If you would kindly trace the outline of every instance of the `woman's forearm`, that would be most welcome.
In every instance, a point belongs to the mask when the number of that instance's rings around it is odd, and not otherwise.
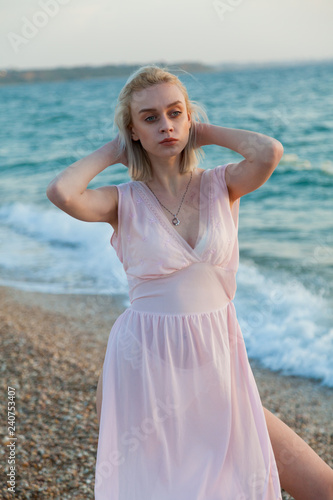
[[[90,181],[97,175],[109,166],[122,161],[122,158],[119,157],[118,148],[118,143],[116,138],[87,156],[77,161],[58,174],[50,183],[47,189],[47,194],[51,193],[66,200],[83,193],[86,189]]]
[[[280,144],[277,140],[269,136],[251,131],[246,130],[229,128],[208,124],[200,124],[198,132],[198,142],[200,146],[209,145],[213,144],[230,149],[240,154],[250,161],[261,161],[265,162],[270,160],[274,151],[274,148]]]

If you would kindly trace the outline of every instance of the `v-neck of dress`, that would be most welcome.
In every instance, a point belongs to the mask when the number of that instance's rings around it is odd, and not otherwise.
[[[146,196],[156,209],[155,215],[160,217],[162,223],[163,220],[165,228],[168,228],[169,233],[173,235],[187,248],[192,252],[196,253],[197,247],[198,247],[203,235],[202,227],[203,221],[203,186],[204,182],[203,179],[207,171],[208,170],[204,170],[201,175],[199,190],[199,217],[198,232],[196,240],[194,247],[192,247],[182,235],[177,231],[173,225],[169,220],[163,210],[159,202],[146,184],[142,181],[134,181],[138,186],[142,188]]]

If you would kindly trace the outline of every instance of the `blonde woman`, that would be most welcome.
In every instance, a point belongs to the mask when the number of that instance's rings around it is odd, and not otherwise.
[[[111,242],[127,274],[131,304],[117,320],[111,330],[97,393],[97,409],[100,423],[95,482],[95,499],[101,500],[281,500],[281,486],[299,500],[332,499],[332,471],[293,431],[262,407],[232,300],[235,294],[238,263],[238,217],[240,197],[264,185],[277,166],[283,153],[282,144],[273,138],[245,130],[230,129],[209,124],[201,107],[189,99],[186,89],[176,76],[157,66],[145,66],[130,76],[119,96],[114,120],[120,132],[115,139],[67,168],[50,183],[47,193],[53,203],[71,216],[83,220],[110,223],[114,230]],[[219,145],[242,154],[245,159],[238,163],[218,166],[209,170],[199,169],[200,147],[209,144]],[[88,183],[102,171],[114,163],[122,163],[129,168],[130,182],[88,190]],[[288,467],[282,457],[287,451],[289,456]],[[257,144],[255,151],[249,144]]]

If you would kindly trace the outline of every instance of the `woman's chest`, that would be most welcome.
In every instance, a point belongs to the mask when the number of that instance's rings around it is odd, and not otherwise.
[[[198,240],[200,229],[200,218],[201,220],[200,206],[198,194],[193,191],[185,198],[180,209],[177,214],[176,210],[171,213],[162,206],[161,207],[162,212],[164,212],[165,220],[165,224],[170,224],[170,229],[175,231],[191,248],[194,248]]]

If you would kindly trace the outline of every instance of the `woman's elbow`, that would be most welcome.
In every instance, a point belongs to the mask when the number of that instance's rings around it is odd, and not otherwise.
[[[59,186],[55,181],[51,181],[47,187],[46,192],[46,194],[48,198],[52,203],[60,208],[65,206],[69,204],[69,199],[65,194],[59,187]]]
[[[284,148],[281,142],[277,140],[276,139],[273,145],[273,158],[278,162],[280,161],[284,153]]]
[[[268,150],[265,157],[267,166],[271,168],[275,169],[279,163],[284,153],[284,149],[282,143],[275,139],[271,146]]]

